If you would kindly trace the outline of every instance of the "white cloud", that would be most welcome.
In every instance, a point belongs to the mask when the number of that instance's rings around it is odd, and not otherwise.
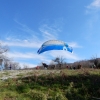
[[[55,20],[52,20],[52,24],[50,21],[44,20],[43,21],[39,28],[40,32],[42,32],[43,37],[47,40],[53,39],[57,39],[58,38],[58,34],[62,31],[62,27],[64,22],[63,23],[63,18],[59,18]]]
[[[74,60],[79,60],[80,58],[73,53],[71,53],[67,51],[59,50],[61,51],[57,50],[56,50],[49,52],[50,55],[55,58],[56,57],[61,56],[59,57],[63,57],[67,59]]]
[[[19,29],[24,31],[30,34],[35,33],[37,32],[35,32],[26,25],[19,22],[18,20],[14,19],[15,22],[21,26],[20,28],[19,26]]]
[[[91,4],[86,7],[90,9],[100,8],[100,0],[94,0]]]
[[[22,64],[22,62],[19,64],[21,68],[25,68],[23,67],[27,66],[27,68],[33,68],[37,66],[37,64],[25,63],[23,62]]]
[[[81,48],[83,47],[79,45],[75,42],[70,42],[69,45],[74,48]]]
[[[100,0],[93,0],[86,8],[86,13],[87,15],[85,16],[89,15],[87,18],[85,26],[85,30],[83,34],[83,36],[86,40],[87,41],[91,43],[92,45],[94,42],[94,36],[95,36],[99,35],[97,34],[99,29],[98,26],[99,26],[100,14]]]
[[[40,55],[33,52],[26,53],[16,52],[9,52],[5,55],[8,57],[10,57],[10,59],[16,61],[20,63],[20,67],[23,68],[25,64],[26,65],[29,67],[36,67],[37,65],[37,63],[46,62],[44,63],[48,63],[52,60],[48,58],[47,58],[45,54]],[[28,60],[33,60],[32,63],[25,62]],[[23,61],[24,61],[24,62],[23,63]],[[35,62],[34,63],[34,61],[35,61]],[[33,63],[35,64],[32,64]]]
[[[52,39],[56,39],[57,37],[57,30],[45,24],[43,25],[39,28],[40,32],[42,32],[43,37],[47,40]]]
[[[57,39],[58,37],[58,33],[62,31],[58,28],[60,27],[56,27],[55,25],[48,26],[50,25],[46,24],[41,25],[41,27],[39,29],[42,34],[42,35],[37,33],[32,30],[27,26],[23,24],[19,23],[21,22],[16,21],[18,25],[19,24],[21,27],[19,29],[25,32],[31,36],[24,39],[18,38],[13,38],[10,36],[6,38],[6,41],[0,41],[2,44],[3,45],[8,45],[9,47],[14,46],[19,48],[20,47],[35,48],[33,49],[37,48],[41,48],[40,47],[44,42],[45,41],[51,39]],[[67,52],[61,51],[48,51],[48,53],[44,53],[40,55],[37,54],[37,53],[26,51],[26,53],[23,53],[23,51],[18,52],[16,49],[14,50],[11,51],[13,52],[8,52],[7,56],[14,59],[14,60],[19,61],[21,62],[18,63],[21,63],[21,67],[23,63],[24,64],[28,65],[32,67],[33,66],[35,66],[36,62],[34,61],[47,62],[45,63],[50,63],[52,57],[63,56],[66,58],[74,60],[78,60],[79,58],[74,54],[69,53],[66,51]],[[74,42],[72,42],[68,44],[74,48],[78,48],[82,47],[80,46],[76,43]],[[28,63],[24,62],[26,63],[20,61],[20,59],[23,60],[21,59],[28,60],[33,60],[33,62],[31,62],[35,64]],[[17,52],[14,52],[15,51]]]
[[[43,59],[41,60],[45,59],[45,57],[32,52],[33,53],[28,52],[30,53],[26,53],[16,52],[8,52],[7,56],[13,58],[21,59],[19,58],[26,59]]]
[[[36,40],[38,41],[26,40],[17,40],[19,39],[11,40],[11,39],[8,41],[0,41],[1,44],[3,45],[14,46],[21,47],[34,48],[39,48],[41,45],[42,44],[41,41]]]
[[[100,0],[92,0],[94,1],[87,6],[86,5],[87,10],[86,8],[86,14],[93,14],[94,15],[98,13],[100,9]]]
[[[43,24],[39,29],[41,33],[42,31],[42,34],[36,32],[30,29],[27,25],[23,24],[16,20],[15,21],[19,26],[19,28],[17,28],[24,32],[25,34],[25,35],[21,33],[20,34],[19,38],[18,36],[17,38],[16,33],[14,37],[13,35],[15,34],[12,34],[8,36],[7,36],[6,40],[8,41],[0,41],[3,45],[22,47],[35,48],[39,48],[42,44],[44,41],[51,39],[56,39],[57,37],[57,32],[60,30],[56,29],[58,28],[54,29],[54,26],[49,26],[45,24]],[[14,33],[13,31],[12,33]],[[25,36],[26,34],[26,38]]]

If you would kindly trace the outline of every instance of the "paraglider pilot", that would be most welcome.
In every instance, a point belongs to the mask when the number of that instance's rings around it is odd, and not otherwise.
[[[42,63],[45,69],[46,68],[47,70],[48,66],[46,63],[45,63]]]

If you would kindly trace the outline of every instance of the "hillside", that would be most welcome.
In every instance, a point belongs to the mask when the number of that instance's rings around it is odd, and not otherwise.
[[[0,100],[99,100],[100,96],[100,70],[96,69],[88,69],[70,70],[65,69],[63,70],[23,70],[5,71],[1,71],[0,74]]]

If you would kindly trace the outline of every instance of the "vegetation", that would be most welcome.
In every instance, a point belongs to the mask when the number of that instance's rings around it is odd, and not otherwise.
[[[96,99],[100,97],[100,70],[94,69],[88,69],[70,70],[65,69],[63,70],[34,70],[27,75],[25,77],[25,73],[21,78],[19,74],[19,78],[14,78],[10,79],[10,78],[6,80],[0,80],[0,100],[97,100],[99,99]]]

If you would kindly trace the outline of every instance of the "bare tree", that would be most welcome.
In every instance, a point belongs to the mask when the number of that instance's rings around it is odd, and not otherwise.
[[[55,69],[56,67],[56,61],[55,63],[52,59],[49,65],[49,69]]]
[[[0,44],[0,69],[4,69],[5,65],[5,63],[4,63],[7,58],[5,55],[5,53],[9,50],[8,47],[9,46],[2,46],[1,42]]]
[[[2,46],[0,42],[0,54],[2,54],[8,51],[9,50],[8,46]]]
[[[4,62],[5,70],[8,70],[10,66],[10,59],[4,59]]]
[[[90,61],[93,62],[95,67],[98,68],[99,61],[97,57],[97,54],[95,57],[94,55]]]
[[[11,59],[6,56],[5,57],[5,52],[6,54],[9,50],[8,46],[2,46],[1,42],[0,44],[0,63],[1,67],[3,62],[4,66],[4,69],[11,69],[9,68],[16,70],[14,69],[19,69],[19,63],[17,62],[12,61],[12,59]]]
[[[62,67],[62,66],[64,63],[65,58],[61,56],[62,57],[57,57],[52,61],[57,62],[57,64],[60,70]]]
[[[28,69],[30,67],[28,65],[24,64],[23,67],[24,65],[23,69]]]
[[[11,69],[15,70],[18,69],[19,69],[19,63],[17,62],[10,62],[10,65]]]

